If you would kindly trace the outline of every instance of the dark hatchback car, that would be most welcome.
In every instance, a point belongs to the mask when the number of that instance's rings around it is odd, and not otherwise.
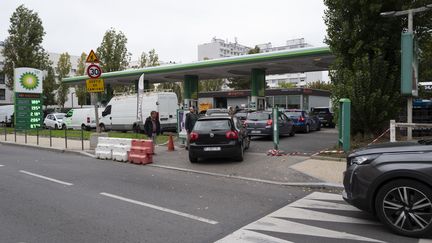
[[[432,140],[422,140],[418,142],[405,142],[391,143],[369,146],[350,154],[347,159],[347,169],[344,173],[344,189],[343,196],[346,201],[360,209],[370,212],[375,215],[387,226],[393,231],[399,234],[412,237],[418,237],[432,234]]]
[[[244,150],[248,149],[250,145],[250,140],[246,129],[242,125],[238,119],[228,116],[210,116],[198,118],[193,130],[190,135],[189,157],[190,163],[196,163],[201,158],[233,158],[239,161],[243,161],[244,154]]]
[[[248,114],[246,121],[244,123],[248,131],[250,136],[268,136],[273,137],[272,123],[273,125],[272,112],[270,111],[257,111]],[[293,121],[281,112],[280,111],[278,119],[279,129],[279,134],[282,135],[295,136],[295,130]]]
[[[317,116],[318,116],[319,119],[322,125],[327,127],[334,128],[336,124],[334,122],[334,114],[331,112],[329,107],[313,107],[315,108],[311,108],[311,113]]]
[[[285,115],[293,120],[296,131],[301,131],[307,133],[311,131],[319,131],[321,128],[321,123],[319,118],[315,115],[309,115],[307,111],[294,109],[284,110]]]

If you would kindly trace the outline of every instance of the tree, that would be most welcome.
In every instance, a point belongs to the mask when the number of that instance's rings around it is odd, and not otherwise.
[[[321,81],[317,80],[319,81],[312,82],[307,84],[306,87],[306,88],[315,89],[325,90],[332,91],[332,90],[334,87],[332,83],[330,82],[326,83],[328,82]]]
[[[50,64],[47,54],[42,46],[43,38],[45,34],[41,19],[39,18],[38,14],[28,9],[24,5],[20,5],[11,16],[10,21],[10,26],[8,31],[9,35],[6,39],[4,45],[4,49],[2,50],[2,54],[5,58],[4,68],[3,69],[7,78],[6,84],[8,88],[13,89],[14,83],[14,68],[19,67],[29,67],[43,70],[47,70]]]
[[[126,45],[127,43],[127,39],[123,32],[119,31],[118,33],[112,28],[107,31],[106,32],[100,45],[97,49],[97,54],[100,60],[101,66],[104,72],[109,72],[118,71],[126,69],[129,63],[130,59],[130,53],[128,53]]]
[[[56,82],[54,70],[52,67],[48,67],[47,76],[46,75],[43,81],[43,87],[44,103],[42,103],[46,106],[51,105],[56,105],[55,92],[57,90],[58,86]]]
[[[146,52],[142,52],[141,57],[140,55],[139,66],[141,68],[146,67],[159,66],[160,64],[158,55],[155,51],[155,49],[151,49],[148,54]]]
[[[251,85],[251,81],[250,77],[234,77],[232,78],[228,78],[229,83],[228,81],[227,86],[235,90],[239,90],[250,89]],[[253,54],[260,53],[260,48],[257,46],[253,47],[255,48],[249,50],[248,53],[249,54]]]
[[[224,82],[224,80],[222,79],[212,79],[208,80],[200,80],[198,84],[198,89],[200,92],[203,91],[220,91]]]
[[[287,82],[280,82],[282,83],[278,83],[278,87],[281,88],[295,88],[297,87],[295,83]]]
[[[178,100],[179,104],[182,104],[183,96],[182,98],[183,91],[183,87],[181,82],[166,82],[158,85],[157,89],[160,90],[171,90],[175,93],[176,93]]]
[[[72,67],[70,59],[70,55],[66,52],[61,54],[59,60],[57,64],[57,68],[56,69],[59,81],[59,86],[57,92],[57,102],[59,106],[64,107],[65,102],[68,100],[69,86],[63,83],[62,80],[69,75],[70,71]]]
[[[78,99],[78,104],[82,106],[87,103],[86,102],[88,95],[85,85],[86,84],[75,85],[75,93]],[[81,55],[79,60],[78,61],[77,70],[76,75],[79,76],[85,75],[85,71],[86,65],[85,63],[87,55],[84,51]]]
[[[427,1],[409,1],[395,0],[383,1],[379,0],[359,1],[333,0],[323,0],[327,8],[325,12],[325,22],[327,26],[327,36],[325,40],[335,56],[335,60],[331,68],[330,77],[335,87],[334,92],[334,100],[341,98],[351,98],[352,134],[371,135],[381,133],[388,125],[389,120],[397,117],[401,106],[400,85],[400,33],[406,26],[406,19],[397,17],[387,18],[380,17],[381,12],[406,9],[415,6],[413,4],[424,5]],[[415,28],[421,38],[430,28],[430,17],[422,22],[416,15]],[[427,21],[429,26],[424,26]]]

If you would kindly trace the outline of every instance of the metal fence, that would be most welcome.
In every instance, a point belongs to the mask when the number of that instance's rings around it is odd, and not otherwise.
[[[5,126],[1,129],[2,133],[0,136],[0,141],[4,141],[9,142],[23,144],[29,144],[44,147],[49,147],[63,149],[82,150],[86,150],[90,149],[89,135],[83,130],[71,130],[63,129],[65,130],[47,129],[19,130],[14,128],[10,128]]]

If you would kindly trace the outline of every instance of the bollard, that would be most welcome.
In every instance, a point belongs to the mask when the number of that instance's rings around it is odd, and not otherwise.
[[[51,148],[52,146],[52,133],[51,128],[50,126],[49,131],[50,145]]]
[[[25,144],[27,144],[27,130],[26,129],[24,130],[25,136]]]
[[[64,129],[65,133],[65,147],[67,150],[67,129]]]
[[[84,131],[81,127],[81,140],[82,150],[84,150],[84,143],[83,139],[84,135]]]
[[[17,142],[16,133],[16,128],[14,128],[14,136],[15,144]]]
[[[7,130],[5,125],[4,133],[5,137],[5,141],[7,141]]]
[[[39,128],[36,129],[37,137],[37,145],[39,145]]]

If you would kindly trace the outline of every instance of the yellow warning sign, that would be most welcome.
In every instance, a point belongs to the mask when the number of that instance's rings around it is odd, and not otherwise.
[[[94,93],[100,92],[104,92],[104,80],[102,79],[88,79],[87,78],[86,83],[87,92]]]
[[[86,62],[87,63],[99,63],[99,59],[98,58],[93,50],[92,49],[87,57]]]

